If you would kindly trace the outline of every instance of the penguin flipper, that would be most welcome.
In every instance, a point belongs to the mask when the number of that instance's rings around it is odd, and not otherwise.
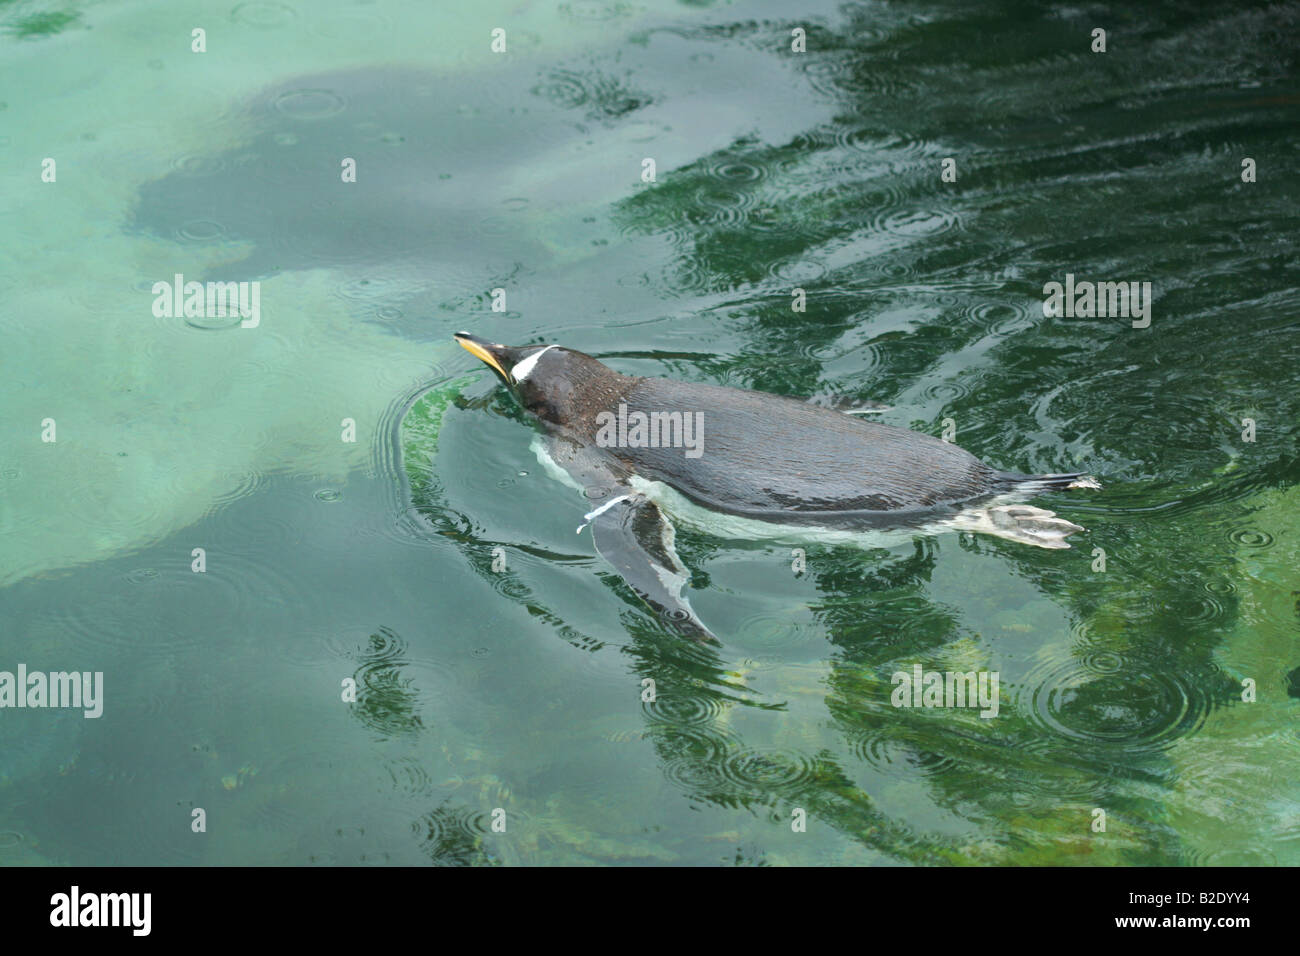
[[[718,643],[717,639],[699,619],[681,593],[689,575],[674,549],[674,527],[658,506],[641,494],[629,494],[611,500],[589,516],[596,549],[618,572],[643,601],[651,607],[666,625],[693,640],[704,643]]]

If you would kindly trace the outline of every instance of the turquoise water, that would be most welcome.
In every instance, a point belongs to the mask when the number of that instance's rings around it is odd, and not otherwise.
[[[0,669],[103,671],[105,713],[0,709],[0,863],[383,864],[1300,864],[1300,556],[1298,196],[1300,6],[803,3],[492,3],[16,3],[0,9]],[[882,548],[811,546],[797,575],[790,548],[678,529],[693,605],[723,643],[704,649],[669,636],[575,530],[585,502],[538,467],[525,415],[449,334],[461,328],[508,343],[562,342],[630,373],[887,404],[881,420],[938,436],[949,419],[958,443],[999,469],[1095,473],[1106,487],[1038,501],[1089,529],[1060,553],[955,533]],[[261,281],[260,325],[155,316],[152,286],[174,277]],[[892,674],[914,667],[1000,673],[1000,714],[891,706]],[[1043,316],[1044,283],[1082,280],[1151,282],[1151,321]]]

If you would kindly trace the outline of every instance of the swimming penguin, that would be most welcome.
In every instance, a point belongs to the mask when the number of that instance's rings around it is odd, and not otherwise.
[[[739,389],[619,374],[590,356],[558,345],[504,346],[459,331],[454,339],[489,366],[543,428],[542,461],[579,485],[593,505],[579,531],[590,524],[596,549],[618,570],[631,588],[675,629],[699,641],[716,640],[680,593],[688,575],[674,549],[674,530],[666,511],[680,517],[694,506],[718,518],[711,528],[736,537],[803,529],[840,532],[962,530],[984,533],[1044,548],[1068,548],[1067,535],[1084,529],[1046,510],[1013,502],[1047,490],[1101,487],[1083,473],[1028,475],[997,471],[952,443],[790,397]]]

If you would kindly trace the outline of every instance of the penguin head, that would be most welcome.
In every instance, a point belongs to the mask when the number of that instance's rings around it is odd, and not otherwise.
[[[512,347],[493,343],[465,332],[457,332],[454,337],[461,346],[488,365],[512,391],[527,410],[543,421],[555,424],[571,421],[577,416],[585,389],[602,376],[615,373],[587,354],[554,345],[535,345]]]

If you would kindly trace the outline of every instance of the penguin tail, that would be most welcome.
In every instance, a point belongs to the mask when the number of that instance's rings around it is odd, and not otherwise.
[[[1029,475],[1007,472],[1002,472],[997,477],[997,483],[1003,491],[1036,494],[1044,492],[1083,489],[1100,490],[1102,486],[1096,478],[1085,473],[1076,473]]]

